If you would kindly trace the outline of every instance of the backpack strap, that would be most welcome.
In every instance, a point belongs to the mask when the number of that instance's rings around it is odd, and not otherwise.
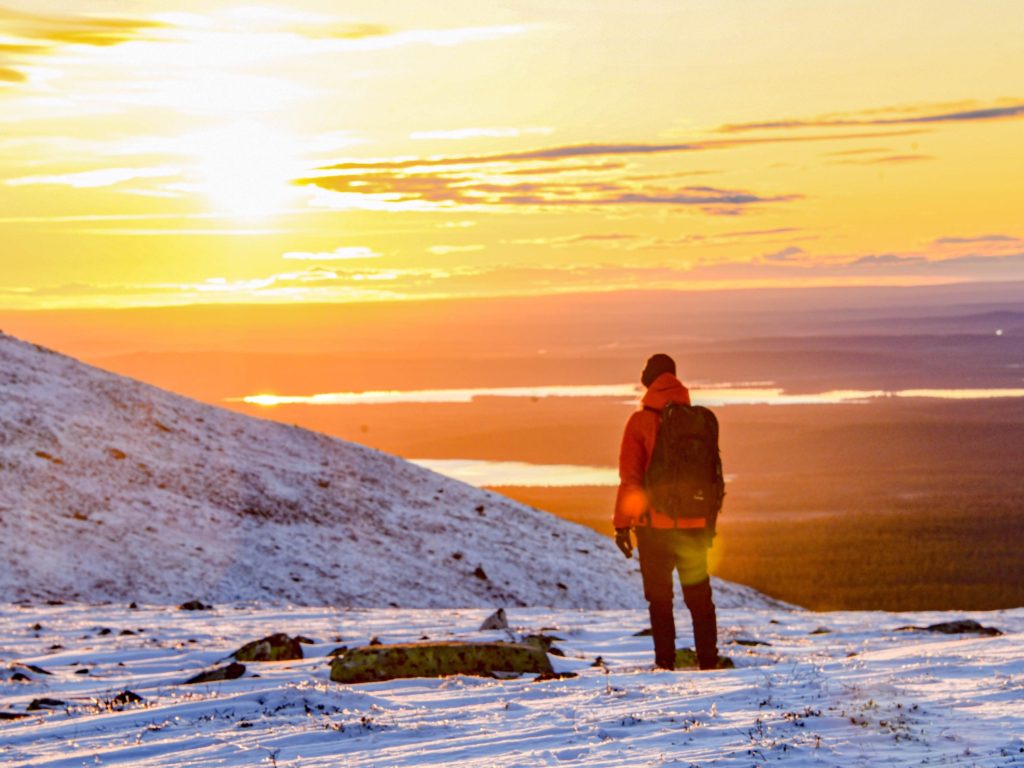
[[[648,405],[643,405],[643,410],[652,412],[660,415],[661,411],[661,410]]]

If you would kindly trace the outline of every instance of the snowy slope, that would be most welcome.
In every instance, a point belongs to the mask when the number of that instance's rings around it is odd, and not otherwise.
[[[627,562],[603,536],[494,494],[470,487],[383,453],[302,429],[229,412],[115,375],[0,333],[0,589],[6,599],[116,600],[165,603],[197,598],[207,602],[254,600],[274,604],[424,607],[522,605],[621,609],[642,604],[635,559]],[[715,597],[720,606],[772,604],[753,590],[721,582]]]
[[[330,682],[327,653],[339,643],[360,645],[376,634],[385,642],[456,637],[476,640],[496,634],[476,632],[485,610],[369,610],[233,608],[197,613],[156,606],[0,606],[0,712],[23,717],[0,721],[0,764],[14,766],[280,766],[465,766],[559,766],[800,767],[953,766],[999,768],[1024,765],[1024,609],[970,616],[1003,631],[1004,636],[946,635],[898,629],[960,617],[940,614],[830,613],[758,609],[725,609],[720,616],[722,649],[736,661],[737,669],[707,672],[651,670],[650,638],[632,636],[646,621],[646,611],[509,610],[513,630],[556,634],[565,657],[551,656],[557,670],[577,672],[579,677],[541,682],[463,677],[405,680],[350,686]],[[181,682],[249,641],[280,630],[314,639],[302,661],[250,664],[243,678],[185,687]],[[46,697],[60,703],[29,712],[30,702]],[[117,695],[128,689],[143,700],[118,705]],[[681,645],[693,642],[682,625]]]

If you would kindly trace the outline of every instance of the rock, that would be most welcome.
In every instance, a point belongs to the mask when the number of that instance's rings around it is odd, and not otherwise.
[[[533,646],[546,653],[557,656],[564,657],[564,652],[560,649],[553,646],[554,642],[563,640],[563,638],[541,634],[524,636],[521,641],[522,644]]]
[[[258,662],[295,660],[304,658],[300,641],[283,633],[277,633],[246,644],[234,652],[232,656],[239,661]]]
[[[823,626],[820,626],[808,634],[813,635],[818,635],[829,634],[833,631]]]
[[[65,702],[57,699],[42,697],[44,698],[37,698],[32,700],[26,709],[29,711],[37,711],[52,708],[57,708],[65,706]]]
[[[130,704],[143,703],[144,698],[127,689],[122,691],[109,701],[109,705],[111,709],[119,710]]]
[[[999,636],[1004,633],[996,628],[983,626],[978,622],[973,620],[963,619],[961,620],[934,624],[926,627],[927,631],[949,634],[971,633],[989,636]]]
[[[771,643],[754,639],[742,638],[735,638],[729,642],[734,644],[753,647],[754,646],[766,646],[770,647]]]
[[[461,674],[465,675],[488,676],[501,672],[554,674],[546,653],[534,646],[514,643],[476,643],[453,641],[367,646],[351,649],[342,656],[334,659],[331,666],[331,680],[341,683],[353,684],[411,677],[437,677]]]
[[[308,644],[312,645],[317,643],[314,639],[301,635],[297,635],[294,639],[298,642],[302,644]]]
[[[342,645],[331,650],[327,655],[333,657],[342,655],[348,651],[348,646]]]
[[[652,636],[652,628],[648,627],[633,634],[634,637]]]
[[[233,662],[229,665],[200,673],[185,681],[184,684],[196,684],[214,682],[235,679],[240,677],[245,673],[246,669],[245,665],[235,662]]]
[[[476,578],[484,581],[488,580],[488,577],[482,566],[477,566],[473,573]]]
[[[676,649],[675,666],[676,669],[699,668],[699,665],[696,653],[692,648],[687,648]],[[719,656],[717,669],[730,669],[735,668],[734,662],[726,656]]]
[[[896,631],[926,631],[947,634],[976,634],[986,636],[1000,636],[1004,632],[994,627],[986,627],[974,620],[965,619],[933,624],[926,627],[910,626],[898,627]]]
[[[0,711],[0,721],[7,720],[11,720],[29,717],[27,713],[12,712],[4,711]]]
[[[494,630],[505,630],[509,629],[507,618],[503,608],[499,608],[482,622],[479,628],[481,631]]]
[[[24,669],[37,674],[46,675],[50,675],[54,674],[37,665],[31,664],[14,663],[13,667]]]
[[[190,600],[178,606],[178,610],[194,611],[209,610],[213,609],[211,605],[207,605],[198,600]]]
[[[570,672],[562,672],[560,673],[553,672],[549,673],[542,673],[532,681],[535,682],[543,682],[553,680],[571,679],[578,677],[578,673]]]

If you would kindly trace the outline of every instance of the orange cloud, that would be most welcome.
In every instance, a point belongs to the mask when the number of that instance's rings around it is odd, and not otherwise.
[[[721,133],[734,133],[751,131],[820,128],[877,127],[988,121],[1023,118],[1024,114],[1024,102],[1017,101],[999,106],[947,109],[925,106],[909,107],[895,107],[837,115],[827,115],[804,119],[785,119],[773,121],[726,124],[716,130]]]

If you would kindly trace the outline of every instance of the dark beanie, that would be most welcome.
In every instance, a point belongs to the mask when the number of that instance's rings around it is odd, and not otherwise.
[[[641,383],[646,387],[650,387],[659,376],[666,373],[676,374],[676,365],[673,359],[668,355],[661,352],[650,357],[647,361],[641,376]]]

